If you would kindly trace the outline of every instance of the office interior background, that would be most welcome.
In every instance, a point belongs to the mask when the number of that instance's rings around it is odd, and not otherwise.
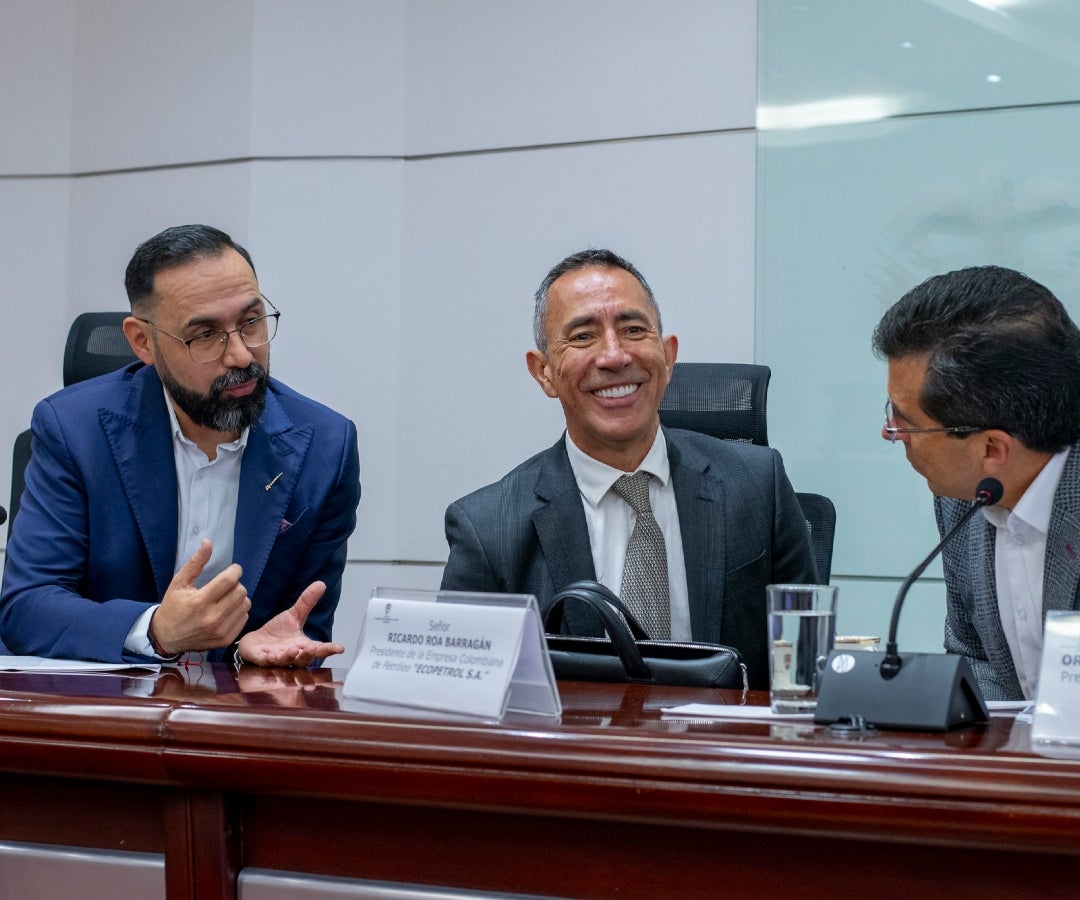
[[[441,523],[448,502],[495,479],[560,436],[563,416],[526,373],[534,289],[552,263],[585,246],[610,247],[635,263],[651,282],[682,361],[759,362],[772,367],[768,430],[797,490],[830,495],[838,509],[833,581],[840,586],[839,631],[884,635],[898,585],[937,541],[929,491],[896,447],[881,440],[886,368],[870,352],[870,331],[888,305],[925,277],[961,266],[992,263],[1018,268],[1043,282],[1080,315],[1080,7],[1066,0],[191,0],[0,0],[0,353],[6,362],[0,384],[0,495],[10,483],[10,448],[38,399],[60,388],[63,347],[71,319],[82,311],[127,309],[122,273],[136,244],[168,225],[200,221],[226,229],[252,252],[263,291],[284,312],[272,355],[272,374],[354,419],[359,429],[363,490],[335,631],[350,660],[373,587],[437,588],[447,553]],[[936,564],[910,593],[899,639],[908,650],[940,650],[945,592]]]

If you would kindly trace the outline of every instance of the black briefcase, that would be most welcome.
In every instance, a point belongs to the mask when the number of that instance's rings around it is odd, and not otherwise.
[[[554,597],[544,616],[547,645],[556,677],[565,680],[634,683],[747,690],[747,670],[736,649],[726,646],[706,643],[651,640],[641,625],[618,597],[605,586],[593,581],[580,581],[567,586]],[[598,615],[607,633],[607,637],[572,636],[556,633],[561,627],[564,606],[568,601],[584,603]]]

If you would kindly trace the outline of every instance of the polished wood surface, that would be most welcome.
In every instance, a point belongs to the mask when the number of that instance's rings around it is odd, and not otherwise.
[[[344,670],[264,670],[205,665],[164,671],[159,676],[0,674],[0,839],[164,852],[169,897],[234,897],[236,873],[247,866],[467,888],[572,897],[743,896],[833,896],[869,879],[878,897],[947,890],[954,896],[1061,895],[1080,854],[1080,761],[1044,758],[1031,751],[1028,725],[995,715],[989,724],[943,735],[888,732],[848,739],[809,724],[664,718],[662,708],[689,702],[765,705],[766,694],[560,682],[564,713],[559,720],[512,714],[499,724],[359,704],[341,695]]]

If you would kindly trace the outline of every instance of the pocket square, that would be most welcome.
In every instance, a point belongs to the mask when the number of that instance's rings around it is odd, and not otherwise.
[[[306,507],[295,514],[294,519],[290,521],[289,519],[283,518],[279,526],[278,534],[280,535],[292,528],[304,518],[310,507]],[[295,511],[289,510],[291,512]]]

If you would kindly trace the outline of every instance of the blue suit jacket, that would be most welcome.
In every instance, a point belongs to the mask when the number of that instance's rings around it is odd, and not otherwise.
[[[768,688],[765,586],[769,583],[815,583],[817,579],[806,522],[776,450],[724,441],[694,432],[664,429],[683,543],[693,640],[733,645],[746,661],[751,688]],[[497,482],[452,503],[446,513],[446,534],[450,551],[442,582],[442,589],[534,594],[543,612],[556,592],[575,580],[596,578],[583,504],[562,439],[551,448],[531,458]],[[568,608],[563,624],[574,634],[598,633],[600,625]]]
[[[20,508],[7,549],[0,609],[0,637],[12,653],[112,661],[144,661],[122,648],[135,619],[151,604],[160,601],[173,576],[177,549],[178,497],[170,422],[161,384],[154,368],[137,363],[109,375],[73,385],[40,402],[34,410],[32,452]],[[234,560],[243,567],[242,581],[253,603],[243,632],[252,631],[292,604],[313,580],[324,580],[328,589],[308,619],[306,631],[313,639],[329,641],[360,492],[356,429],[349,420],[271,379],[263,416],[252,426],[242,460],[234,542]],[[210,655],[221,658],[223,647]]]

